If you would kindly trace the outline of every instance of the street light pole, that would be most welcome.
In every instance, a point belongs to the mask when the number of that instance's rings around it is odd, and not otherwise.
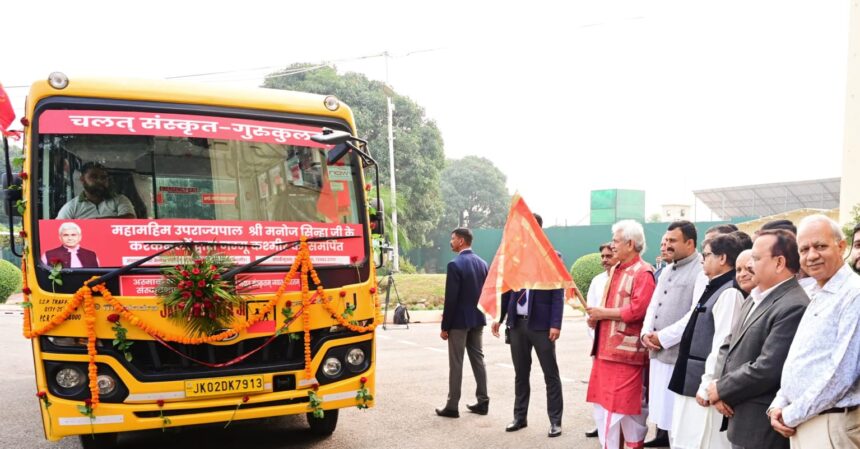
[[[391,209],[393,242],[392,269],[393,272],[399,272],[399,251],[398,234],[397,211],[396,191],[393,130],[393,116],[394,106],[391,99],[394,94],[393,90],[388,84],[388,53],[387,50],[384,54],[386,65],[386,81],[383,87],[387,102],[387,115],[388,135],[389,157],[391,200]]]
[[[393,136],[393,114],[394,106],[392,103],[391,96],[387,94],[388,132],[389,158],[391,199],[393,246],[392,271],[399,272],[399,254],[398,233],[397,210],[396,193],[395,170]]]

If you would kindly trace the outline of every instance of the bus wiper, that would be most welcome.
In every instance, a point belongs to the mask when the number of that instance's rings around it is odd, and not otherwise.
[[[220,278],[227,280],[231,280],[237,275],[242,273],[255,267],[269,259],[283,252],[300,244],[301,240],[275,243],[276,246],[285,246],[261,258],[233,269],[223,274]],[[306,239],[307,242],[311,242],[344,239],[359,238],[363,236],[356,235],[354,236],[328,237],[315,237]]]
[[[152,242],[143,242],[147,244],[165,244],[170,245],[165,249],[157,252],[151,255],[127,265],[114,270],[96,279],[87,282],[86,286],[91,288],[102,283],[107,282],[140,266],[161,255],[178,247],[185,246],[190,252],[196,246],[217,246],[222,244],[218,242],[197,242],[189,240],[182,241]],[[229,246],[252,247],[260,247],[256,244],[236,244],[230,243]]]

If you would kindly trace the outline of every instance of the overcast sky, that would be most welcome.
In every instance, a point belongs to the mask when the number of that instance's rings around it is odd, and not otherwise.
[[[645,189],[648,215],[665,203],[693,203],[692,190],[746,184],[840,177],[845,103],[849,3],[845,1],[614,1],[610,0],[501,2],[436,1],[218,2],[136,2],[70,1],[9,1],[2,7],[3,58],[0,77],[20,113],[27,88],[8,88],[28,84],[57,69],[74,76],[128,76],[150,78],[262,68],[191,80],[258,86],[266,72],[297,62],[335,61],[340,71],[360,71],[375,79],[386,79],[385,57],[362,58],[388,51],[388,81],[396,91],[420,103],[442,131],[447,158],[477,155],[488,158],[508,176],[508,189],[519,192],[551,224],[588,224],[589,192],[597,188]],[[707,220],[712,216],[699,204],[697,218]]]

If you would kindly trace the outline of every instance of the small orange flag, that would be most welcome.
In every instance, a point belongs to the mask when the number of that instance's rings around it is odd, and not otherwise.
[[[519,194],[515,194],[504,229],[501,243],[489,269],[479,302],[483,311],[493,317],[497,317],[500,310],[501,294],[509,290],[534,289],[546,290],[565,289],[568,297],[578,292],[571,276],[523,199]]]
[[[10,135],[11,132],[7,132],[6,129],[11,125],[14,120],[15,116],[14,110],[11,101],[1,83],[0,86],[0,132],[4,135]]]

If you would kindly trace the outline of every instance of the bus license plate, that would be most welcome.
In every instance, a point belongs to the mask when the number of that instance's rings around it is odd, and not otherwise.
[[[264,387],[263,376],[244,376],[240,377],[231,377],[190,380],[185,382],[185,391],[186,397],[214,396],[263,391]]]

